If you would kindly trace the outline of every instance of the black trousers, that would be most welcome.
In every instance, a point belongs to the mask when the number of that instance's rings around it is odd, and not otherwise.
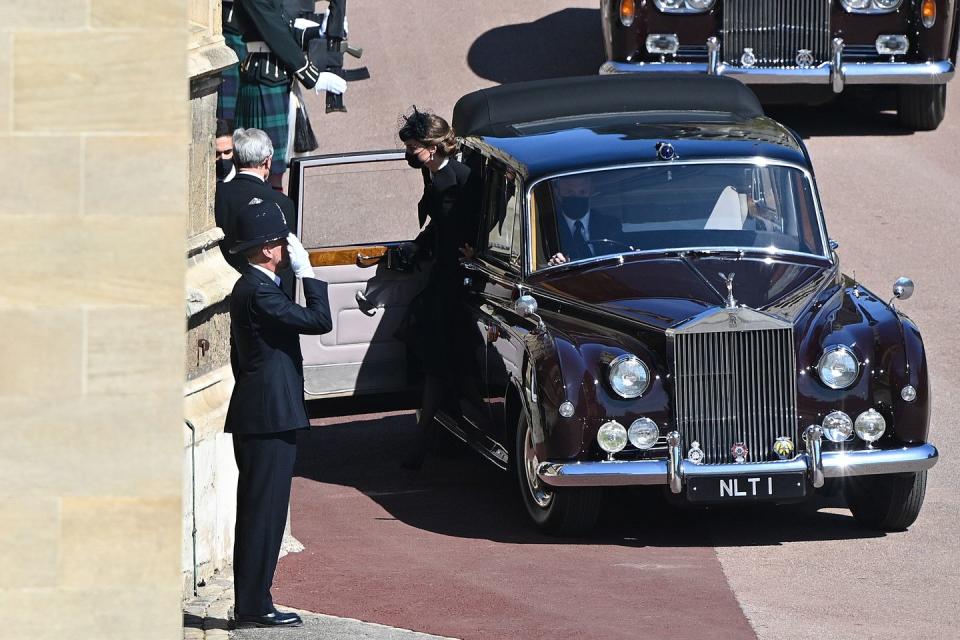
[[[292,476],[296,454],[296,430],[272,434],[233,434],[234,453],[239,473],[237,492],[237,511],[234,550],[234,570],[235,612],[244,615],[264,615],[274,611],[270,592],[281,546],[288,508]]]

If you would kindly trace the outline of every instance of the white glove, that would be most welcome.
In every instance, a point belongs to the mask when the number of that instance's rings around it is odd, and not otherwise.
[[[290,265],[297,278],[314,277],[314,273],[308,253],[296,236],[291,233],[287,238],[287,245]]]
[[[321,72],[319,76],[318,80],[314,88],[317,94],[326,91],[336,94],[341,94],[345,93],[347,86],[346,80],[333,73],[327,72]]]
[[[325,12],[322,23],[320,26],[320,33],[324,35],[326,34],[328,21],[329,17],[329,12]],[[348,26],[348,19],[345,15],[344,20],[344,35],[348,35],[349,31]]]
[[[320,24],[314,21],[303,18],[296,18],[294,21],[294,27],[297,29],[304,30],[310,27],[314,27],[321,26]],[[322,26],[320,31],[322,35],[325,31],[326,17],[324,20],[324,26]]]

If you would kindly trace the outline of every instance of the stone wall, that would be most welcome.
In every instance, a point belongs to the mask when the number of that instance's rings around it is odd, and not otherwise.
[[[190,124],[187,0],[155,0],[147,6],[125,0],[32,0],[0,3],[0,170],[7,184],[0,201],[2,255],[8,256],[0,297],[0,405],[3,439],[0,449],[0,638],[176,639],[181,636],[183,448],[184,231],[187,225]]]

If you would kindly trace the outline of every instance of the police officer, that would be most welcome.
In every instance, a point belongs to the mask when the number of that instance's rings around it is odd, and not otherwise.
[[[248,54],[240,66],[240,83],[234,120],[238,128],[260,128],[268,134],[274,146],[274,155],[271,169],[270,182],[276,190],[281,188],[283,174],[286,170],[291,133],[291,84],[296,78],[306,87],[339,94],[346,90],[346,80],[332,73],[322,71],[304,55],[311,40],[322,36],[321,26],[314,23],[301,23],[298,28],[283,9],[282,0],[234,0],[234,18],[246,44]]]
[[[231,301],[231,332],[234,345],[231,362],[236,381],[226,418],[225,431],[233,434],[234,455],[239,470],[234,555],[235,622],[238,627],[300,626],[302,620],[295,614],[274,609],[270,591],[279,554],[286,519],[296,448],[296,431],[309,427],[303,396],[303,374],[299,334],[322,334],[332,330],[326,283],[314,278],[307,251],[289,231],[280,206],[270,201],[248,206],[236,220],[237,240],[231,251],[245,256],[249,264],[233,289]],[[302,283],[307,307],[294,303],[280,288],[276,271],[288,262]]]

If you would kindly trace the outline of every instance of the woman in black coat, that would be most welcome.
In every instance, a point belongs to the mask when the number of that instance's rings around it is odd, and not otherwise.
[[[457,359],[458,348],[462,344],[459,297],[462,289],[459,268],[460,260],[472,258],[477,228],[477,199],[470,178],[470,169],[454,157],[457,147],[454,131],[442,117],[417,110],[415,106],[411,114],[402,118],[399,136],[406,146],[406,158],[411,167],[422,170],[424,184],[423,195],[418,205],[419,223],[423,229],[414,241],[414,249],[418,259],[432,260],[433,264],[427,286],[411,307],[406,338],[410,353],[423,369],[424,387],[418,426],[418,441],[414,450],[404,461],[404,467],[415,469],[421,467],[433,430],[434,419],[445,392],[457,378],[457,371],[462,365]]]

